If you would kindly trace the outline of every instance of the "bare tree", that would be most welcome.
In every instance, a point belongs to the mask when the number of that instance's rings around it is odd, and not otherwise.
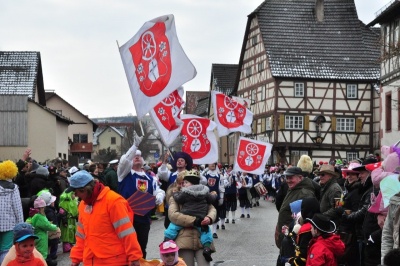
[[[108,162],[117,158],[118,158],[118,154],[117,154],[116,150],[112,149],[109,147],[106,149],[102,149],[97,152],[96,153],[94,157],[94,161],[101,162]]]

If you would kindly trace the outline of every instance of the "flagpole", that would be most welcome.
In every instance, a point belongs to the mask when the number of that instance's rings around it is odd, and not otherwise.
[[[117,39],[116,41],[118,49],[120,48],[118,41]]]
[[[139,124],[141,129],[142,135],[143,136],[144,136],[144,132],[142,124],[140,119],[139,121]]]

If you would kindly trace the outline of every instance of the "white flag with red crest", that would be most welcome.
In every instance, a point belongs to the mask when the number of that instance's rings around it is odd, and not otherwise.
[[[173,92],[167,97],[159,103],[150,111],[150,115],[165,145],[169,147],[177,138],[180,134],[183,123],[179,118],[181,110],[183,109],[184,103],[183,97],[184,91],[182,87],[180,87]]]
[[[260,174],[264,173],[265,166],[271,154],[272,148],[272,144],[250,139],[248,138],[240,137],[234,166],[233,171],[238,171],[245,172],[253,174]]]
[[[218,146],[216,137],[214,131],[216,124],[212,121],[206,118],[199,117],[194,115],[189,115],[181,115],[181,120],[183,121],[183,125],[181,133],[182,137],[182,151],[188,153],[192,158],[194,164],[206,164],[213,163],[217,162],[218,158]]]
[[[221,137],[227,135],[232,132],[241,132],[247,134],[251,133],[251,125],[253,118],[253,113],[249,110],[242,104],[235,100],[227,96],[222,93],[215,91],[211,91],[211,99],[214,111],[214,120],[217,124],[218,135]]]
[[[166,15],[154,19],[145,23],[135,35],[126,43],[119,48],[121,57],[130,88],[136,111],[139,120],[155,106],[184,83],[194,78],[197,73],[195,68],[183,50],[177,38],[174,19],[174,15]]]

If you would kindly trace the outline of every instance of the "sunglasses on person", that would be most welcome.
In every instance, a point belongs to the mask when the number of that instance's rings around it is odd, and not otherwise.
[[[177,246],[175,243],[168,241],[164,242],[162,244],[163,249],[174,248],[178,247]]]

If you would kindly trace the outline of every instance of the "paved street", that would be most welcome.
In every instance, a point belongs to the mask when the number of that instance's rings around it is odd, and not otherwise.
[[[259,207],[251,208],[251,218],[242,218],[236,219],[236,224],[226,224],[226,230],[218,230],[218,234],[219,238],[215,240],[217,252],[213,254],[213,266],[272,266],[276,265],[276,259],[278,255],[278,250],[275,246],[273,237],[278,214],[273,203],[261,200]],[[163,239],[163,217],[160,220],[153,222],[150,233],[149,242],[147,250],[148,254],[148,259],[155,258],[159,258],[158,249],[158,245]],[[58,266],[69,266],[69,261],[68,254],[59,254]],[[235,216],[240,217],[240,209]]]

